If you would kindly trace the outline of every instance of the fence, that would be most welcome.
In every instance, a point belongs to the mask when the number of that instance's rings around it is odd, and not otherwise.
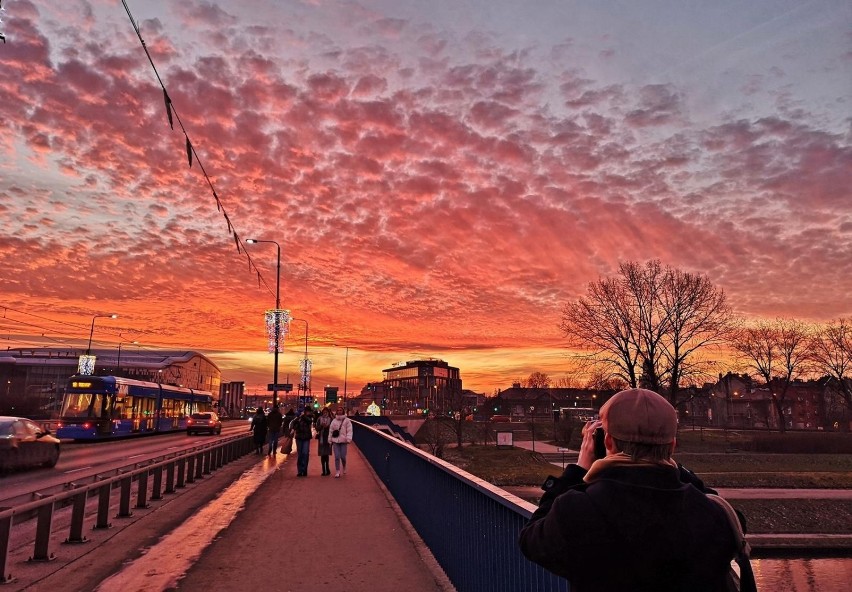
[[[354,441],[459,592],[517,592],[531,590],[546,592],[569,592],[567,581],[526,560],[520,551],[517,542],[519,532],[534,510],[534,506],[454,466],[368,426],[354,422]]]

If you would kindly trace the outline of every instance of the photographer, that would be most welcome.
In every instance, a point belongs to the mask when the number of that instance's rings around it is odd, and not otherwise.
[[[568,465],[561,477],[548,479],[538,508],[520,534],[520,548],[528,559],[569,580],[572,592],[607,591],[719,591],[725,589],[725,580],[737,547],[734,533],[723,510],[706,496],[701,481],[671,460],[677,428],[676,411],[667,400],[653,391],[642,389],[629,389],[618,393],[600,409],[600,420],[586,423],[577,464]],[[606,456],[595,461],[595,429],[603,427]]]

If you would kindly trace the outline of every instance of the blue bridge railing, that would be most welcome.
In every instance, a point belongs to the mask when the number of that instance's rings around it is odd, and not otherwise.
[[[459,592],[569,592],[569,583],[526,559],[520,551],[517,542],[519,532],[535,509],[533,505],[413,446],[355,421],[354,441]]]

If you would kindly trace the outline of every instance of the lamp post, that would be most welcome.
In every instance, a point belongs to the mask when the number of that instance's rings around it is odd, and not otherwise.
[[[120,373],[120,365],[121,355],[122,345],[123,345],[121,341],[119,341],[118,348],[118,354],[116,364],[116,373]],[[138,344],[138,341],[132,341],[131,344]]]
[[[348,367],[348,360],[349,346],[341,346],[345,348],[345,363],[344,378],[344,382],[343,403],[344,409],[346,409],[347,397],[347,389]],[[342,347],[335,344],[333,345],[336,347]]]
[[[268,240],[246,239],[246,243],[251,244],[264,243],[268,243],[276,245],[277,251],[277,277],[276,286],[275,327],[274,350],[273,391],[272,403],[274,407],[277,403],[278,377],[278,363],[279,351],[280,329],[280,318],[279,314],[280,306],[280,280],[281,258],[280,259],[281,250],[280,246],[276,241]]]
[[[93,315],[91,324],[90,335],[88,343],[86,355],[90,355],[91,351],[91,345],[95,323],[96,318],[114,318],[112,319],[118,318],[118,314],[111,314],[109,315]]]
[[[303,391],[303,396],[307,397],[308,384],[307,383],[308,378],[307,375],[308,353],[308,338],[309,324],[307,320],[303,319],[291,318],[290,321],[295,321],[304,322],[306,327],[305,330],[305,339],[304,362],[304,366],[302,374],[302,381],[299,388]]]

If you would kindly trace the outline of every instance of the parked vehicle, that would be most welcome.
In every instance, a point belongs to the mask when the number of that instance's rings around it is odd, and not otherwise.
[[[512,419],[508,416],[504,415],[494,415],[490,418],[492,422],[510,422],[511,420]]]
[[[60,440],[33,421],[26,418],[6,416],[0,416],[0,471],[5,471],[36,466],[52,467],[56,465],[60,455]]]
[[[188,435],[203,433],[214,434],[221,434],[222,428],[222,422],[216,413],[212,412],[198,412],[192,414],[187,420],[186,427]]]

